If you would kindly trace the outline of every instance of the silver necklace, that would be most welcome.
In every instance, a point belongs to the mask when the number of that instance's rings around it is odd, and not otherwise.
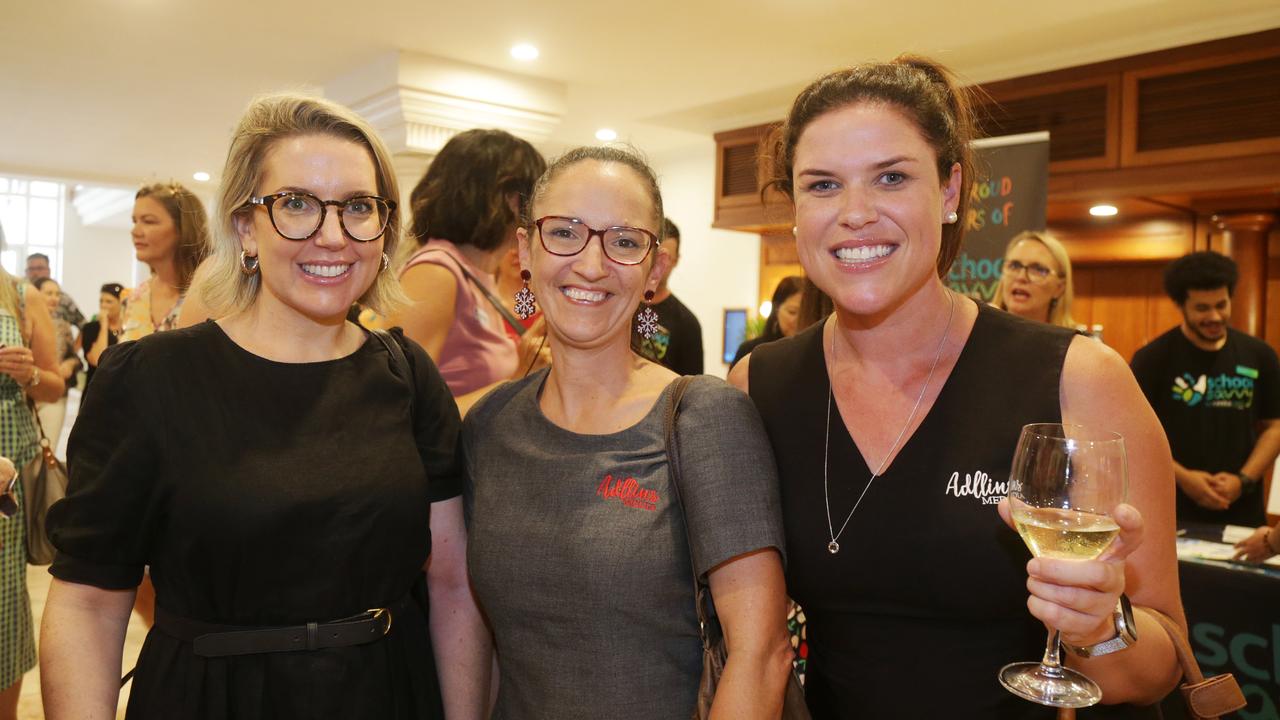
[[[881,475],[914,419],[940,360],[954,315],[955,297],[949,292],[950,306],[948,320],[938,344],[936,354],[925,381],[921,388],[911,412],[890,449],[875,472],[871,476],[839,530],[834,531],[830,508],[828,476],[830,426],[834,392],[830,380],[829,387],[824,448],[824,500],[830,540],[827,547],[828,552],[833,555],[838,553],[840,549],[838,539],[843,533],[874,481]],[[833,326],[830,346],[833,365],[836,328]]]

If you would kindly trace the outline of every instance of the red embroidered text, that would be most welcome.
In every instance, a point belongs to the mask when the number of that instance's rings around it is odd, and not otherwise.
[[[610,475],[606,475],[597,488],[596,494],[607,500],[615,497],[626,506],[655,512],[659,496],[656,491],[640,487],[638,481],[633,477],[616,480]]]

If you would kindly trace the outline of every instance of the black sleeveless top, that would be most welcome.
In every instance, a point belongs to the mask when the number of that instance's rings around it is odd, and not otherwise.
[[[805,609],[809,649],[805,692],[815,719],[921,717],[1054,718],[1054,711],[1014,697],[999,684],[996,673],[1008,662],[1039,660],[1047,631],[1026,609],[1026,564],[1031,556],[1016,533],[1001,521],[995,506],[1004,495],[1014,449],[1023,424],[1060,421],[1059,384],[1072,331],[1031,322],[981,304],[973,330],[931,410],[885,472],[873,484],[839,539],[840,553],[830,554],[823,485],[824,445],[829,386],[820,323],[791,338],[757,348],[749,366],[749,391],[763,418],[778,462],[787,546],[788,593]],[[833,404],[830,430],[829,487],[832,524],[837,531],[872,475]],[[1080,717],[1110,717],[1094,710]]]

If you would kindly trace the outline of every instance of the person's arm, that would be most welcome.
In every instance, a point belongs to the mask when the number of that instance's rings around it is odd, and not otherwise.
[[[91,366],[96,368],[99,364],[102,353],[109,347],[109,337],[110,331],[108,327],[100,323],[96,334],[90,347],[85,352],[86,362]]]
[[[1178,487],[1197,504],[1211,510],[1226,510],[1234,498],[1229,498],[1216,476],[1206,471],[1191,469],[1173,461],[1173,469],[1174,477]]]
[[[0,348],[0,371],[12,377],[34,401],[54,402],[64,395],[65,383],[59,371],[55,330],[44,296],[28,285],[24,291],[24,324],[30,328],[30,348],[18,346]],[[31,385],[38,375],[38,384]]]
[[[401,277],[401,284],[412,303],[388,317],[388,325],[402,327],[405,335],[419,343],[435,362],[439,363],[442,349],[454,320],[457,291],[457,281],[452,272],[443,266],[431,263],[420,263],[407,269]]]
[[[1218,473],[1215,477],[1215,488],[1231,502],[1235,502],[1248,489],[1260,491],[1264,484],[1264,476],[1269,473],[1276,458],[1280,453],[1280,419],[1269,419],[1260,421],[1261,431],[1255,444],[1246,461],[1237,473]],[[1241,475],[1246,475],[1252,482],[1253,488],[1245,488]]]
[[[767,548],[731,559],[710,571],[708,577],[715,608],[725,635],[727,658],[711,709],[712,720],[747,718],[773,719],[780,717],[793,656],[786,630],[787,606],[785,584],[780,558],[776,550]]]
[[[485,717],[489,700],[492,642],[471,590],[466,567],[466,531],[463,519],[462,498],[455,498],[431,504],[430,521],[432,548],[426,568],[430,610],[430,631],[444,704],[445,716],[451,720]]]
[[[1263,526],[1256,529],[1251,536],[1235,544],[1236,552],[1232,559],[1254,562],[1261,562],[1276,554],[1280,554],[1280,530],[1274,527]]]
[[[1120,592],[1127,593],[1134,606],[1150,606],[1170,616],[1186,630],[1179,590],[1175,538],[1173,466],[1166,435],[1126,365],[1108,346],[1077,337],[1068,351],[1061,384],[1062,421],[1117,432],[1124,437],[1129,469],[1129,501],[1116,510],[1115,519],[1122,529],[1117,540],[1099,559],[1087,561],[1035,558],[1028,563],[1029,611],[1048,626],[1060,629],[1064,643],[1084,647],[1115,637],[1113,614]],[[1180,671],[1171,641],[1152,617],[1138,610],[1136,614],[1138,642],[1125,650],[1085,660],[1064,649],[1065,661],[1083,671],[1103,688],[1103,703],[1153,703],[1164,697],[1176,684]],[[1007,502],[1002,504],[1001,513],[1007,516]]]
[[[50,720],[108,720],[115,718],[120,689],[119,670],[121,666],[125,634],[134,599],[135,590],[109,590],[52,578],[43,613],[40,638],[40,683],[45,715]]]

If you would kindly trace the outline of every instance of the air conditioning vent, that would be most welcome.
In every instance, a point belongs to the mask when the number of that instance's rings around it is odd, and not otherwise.
[[[1137,148],[1138,152],[1280,137],[1280,56],[1248,62],[1138,79],[1137,87]]]
[[[753,195],[758,192],[756,159],[758,146],[751,144],[724,146],[722,150],[723,155],[722,196]]]
[[[1048,130],[1050,134],[1050,162],[1104,157],[1106,152],[1107,98],[1108,90],[1106,85],[1098,85],[1047,94],[1016,98],[982,106],[979,110],[980,129],[985,136],[1000,136]]]

